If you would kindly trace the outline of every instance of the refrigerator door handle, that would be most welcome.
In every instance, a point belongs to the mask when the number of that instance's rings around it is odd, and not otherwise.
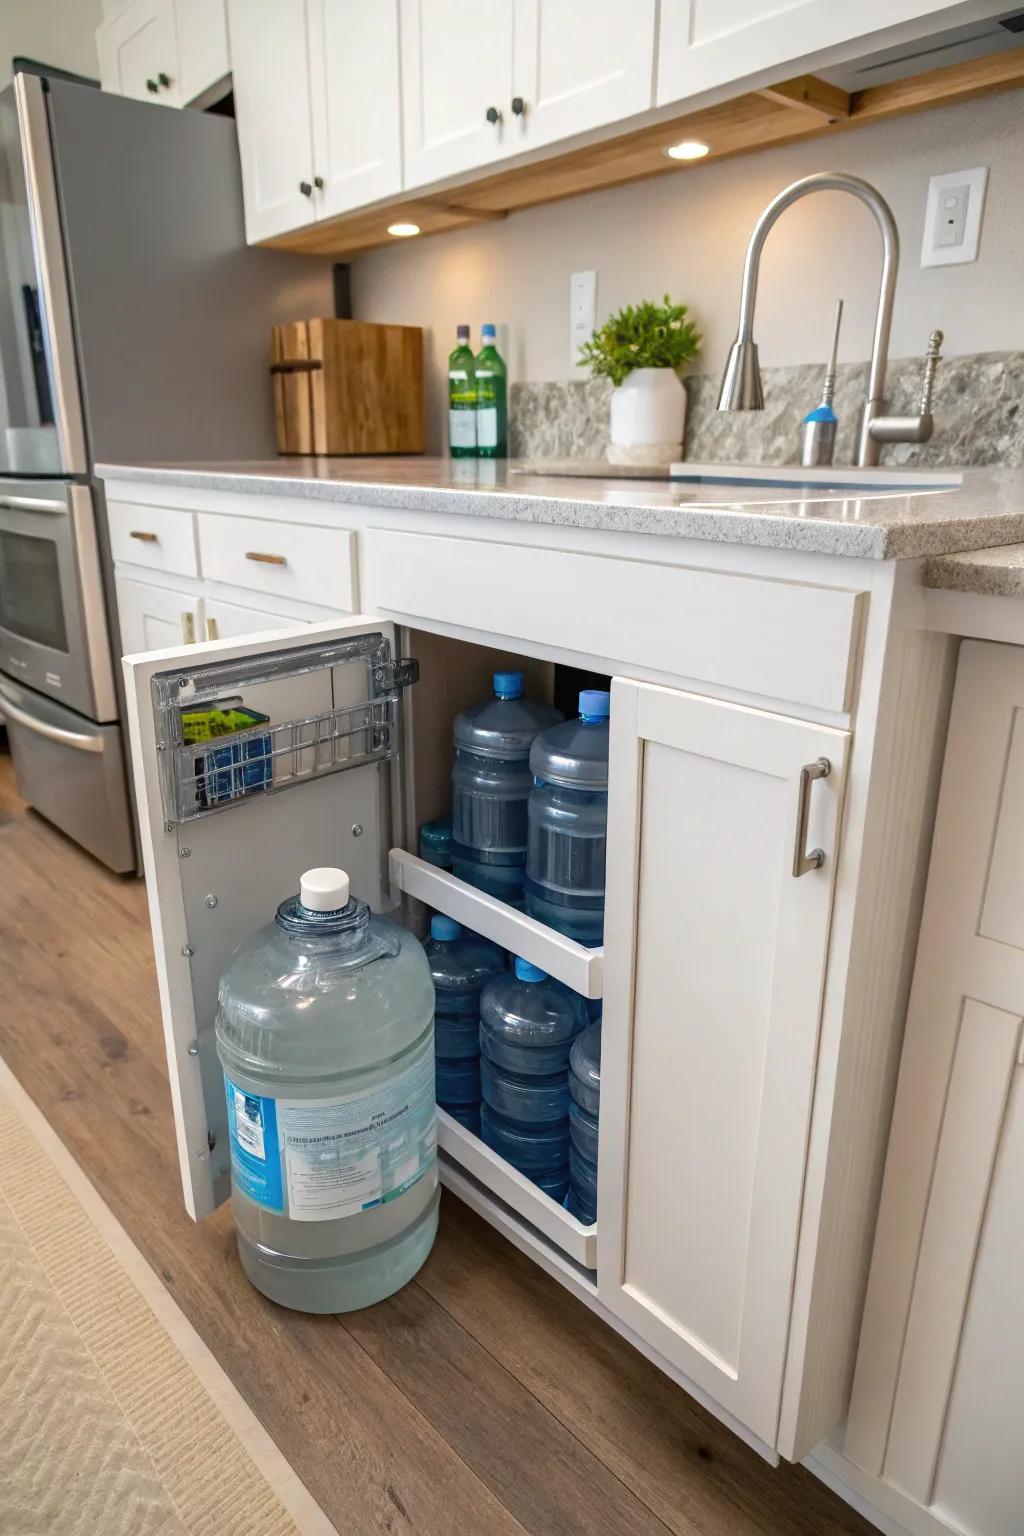
[[[74,732],[38,719],[12,702],[6,693],[0,688],[0,711],[5,719],[9,719],[35,733],[66,746],[86,752],[103,752],[103,742],[101,737]]]
[[[31,237],[44,317],[45,347],[52,378],[54,417],[64,474],[85,474],[88,467],[81,399],[79,391],[73,323],[47,111],[41,79],[19,73],[13,83],[23,150]]]

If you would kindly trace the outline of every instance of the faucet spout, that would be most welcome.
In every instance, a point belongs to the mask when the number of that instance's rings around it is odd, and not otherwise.
[[[753,327],[761,256],[766,238],[781,214],[797,200],[818,191],[842,191],[857,197],[873,213],[882,238],[882,269],[867,390],[858,425],[856,460],[857,465],[876,465],[881,445],[871,434],[871,421],[882,413],[899,254],[898,232],[891,209],[879,192],[863,179],[840,173],[823,172],[805,177],[782,190],[765,208],[751,233],[744,264],[737,335],[724,372],[718,409],[731,411],[763,408],[763,389]]]

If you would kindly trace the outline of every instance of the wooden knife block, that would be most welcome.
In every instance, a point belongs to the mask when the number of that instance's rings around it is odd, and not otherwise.
[[[289,455],[342,455],[423,453],[425,437],[421,328],[324,317],[272,327],[271,362],[278,453]]]

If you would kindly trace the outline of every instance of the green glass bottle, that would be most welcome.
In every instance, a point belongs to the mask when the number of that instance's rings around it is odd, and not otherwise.
[[[507,373],[506,366],[495,345],[496,330],[494,324],[483,324],[482,329],[482,347],[475,360],[476,394],[477,456],[488,458],[505,458],[508,452],[507,431]]]
[[[477,398],[473,355],[470,343],[470,326],[460,324],[457,328],[457,345],[450,355],[448,371],[449,415],[449,449],[452,458],[475,457],[477,452],[476,423]]]

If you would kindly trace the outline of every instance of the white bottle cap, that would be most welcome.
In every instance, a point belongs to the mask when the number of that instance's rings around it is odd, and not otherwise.
[[[346,872],[338,868],[324,867],[308,870],[300,878],[300,902],[307,909],[320,912],[331,912],[339,910],[348,904],[350,895],[350,882]]]

